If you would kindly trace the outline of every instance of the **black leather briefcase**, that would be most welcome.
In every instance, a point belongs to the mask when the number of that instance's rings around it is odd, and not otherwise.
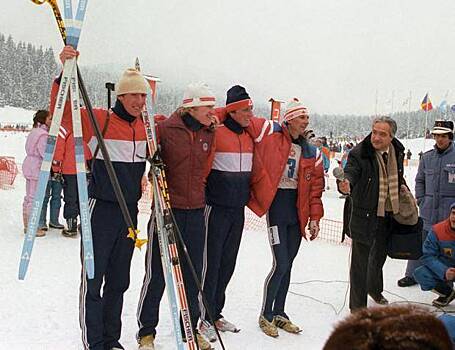
[[[397,259],[416,260],[422,256],[422,243],[423,220],[419,216],[417,224],[413,225],[402,225],[392,218],[390,233],[388,238],[387,255],[391,258]]]

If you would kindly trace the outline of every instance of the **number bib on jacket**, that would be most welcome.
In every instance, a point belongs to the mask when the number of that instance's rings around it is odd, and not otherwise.
[[[292,143],[289,156],[281,178],[279,183],[278,188],[285,189],[297,189],[298,183],[298,175],[299,163],[301,155],[301,148],[299,145]]]

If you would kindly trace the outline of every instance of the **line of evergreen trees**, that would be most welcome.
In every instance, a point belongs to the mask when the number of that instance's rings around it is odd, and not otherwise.
[[[37,47],[30,43],[20,42],[16,44],[10,34],[7,38],[0,32],[0,108],[6,105],[31,109],[48,108],[50,87],[53,79],[60,71],[60,64],[56,62],[54,51],[50,48]],[[311,114],[310,124],[317,136],[350,137],[366,135],[371,129],[372,116],[360,116],[352,115],[344,116]],[[420,111],[394,113],[392,117],[398,122],[398,138],[411,137],[420,137],[424,135],[425,118],[427,118],[427,128],[431,128],[435,119],[454,119],[454,114],[449,112],[443,115],[436,109],[428,112]],[[93,107],[106,107],[106,82],[116,82],[122,69],[118,69],[118,73],[106,72],[98,67],[80,67]],[[183,93],[183,87],[172,86],[165,83],[159,83],[156,112],[167,115],[173,112],[180,104]],[[270,115],[269,105],[265,102],[255,101],[255,113],[266,117]]]
[[[32,109],[44,108],[48,105],[50,86],[52,78],[56,74],[57,66],[52,48],[43,49],[41,46],[38,48],[30,43],[20,42],[16,44],[10,35],[6,39],[4,34],[0,33],[0,106],[10,105],[11,106]]]

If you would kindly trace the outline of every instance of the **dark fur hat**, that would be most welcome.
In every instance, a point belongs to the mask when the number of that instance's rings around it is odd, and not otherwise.
[[[413,306],[386,306],[361,309],[352,314],[338,324],[324,346],[323,350],[341,350],[345,349],[354,350],[452,350],[452,344],[448,334],[442,322],[424,308]]]

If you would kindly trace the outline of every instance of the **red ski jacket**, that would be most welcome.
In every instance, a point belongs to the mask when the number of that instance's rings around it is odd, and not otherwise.
[[[74,138],[72,130],[67,130],[64,126],[60,126],[56,147],[53,160],[54,160],[52,168],[54,172],[60,172],[66,175],[75,175],[76,173],[75,151]],[[84,155],[86,161],[92,159],[92,155],[88,147],[87,143],[83,140]]]
[[[287,163],[292,141],[287,127],[283,125],[280,133],[278,124],[262,118],[253,118],[247,130],[255,141],[250,198],[248,206],[257,216],[262,216],[268,211],[275,196],[281,176]],[[324,187],[324,173],[321,154],[319,150],[305,141],[302,150],[298,173],[298,197],[297,204],[300,227],[303,236],[309,220],[319,221],[323,216],[324,211],[321,198]]]

